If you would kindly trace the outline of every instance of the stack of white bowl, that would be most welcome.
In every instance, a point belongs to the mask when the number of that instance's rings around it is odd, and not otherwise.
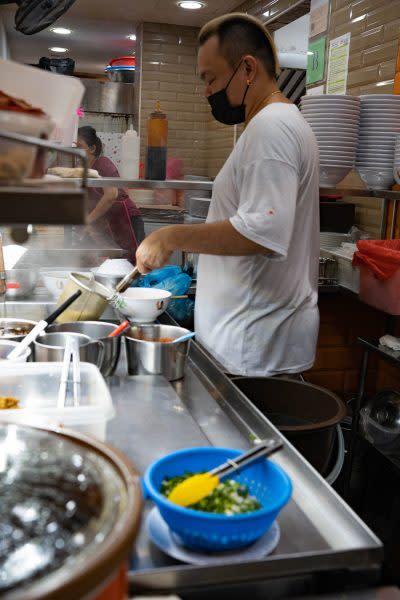
[[[394,176],[396,183],[400,185],[400,135],[396,136],[395,144],[394,163]]]
[[[313,130],[318,142],[320,154],[320,186],[334,186],[350,172],[354,165],[357,145],[360,113],[360,99],[355,96],[326,94],[306,96],[301,99],[301,112]]]
[[[400,133],[400,96],[386,94],[360,95],[361,106],[360,131],[356,162],[356,168],[362,180],[372,189],[389,189],[393,182],[393,166],[396,135]]]

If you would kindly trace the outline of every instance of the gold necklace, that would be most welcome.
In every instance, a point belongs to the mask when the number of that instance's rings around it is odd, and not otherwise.
[[[268,105],[270,100],[273,96],[278,94],[282,94],[281,90],[276,90],[270,94],[265,98],[262,99],[252,110],[249,114],[245,122],[245,126],[247,126],[251,119],[259,112]]]

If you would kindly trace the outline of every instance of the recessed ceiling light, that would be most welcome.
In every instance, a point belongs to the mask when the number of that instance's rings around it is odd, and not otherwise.
[[[61,35],[69,35],[73,32],[70,29],[61,27],[54,27],[56,28],[51,28],[51,31],[56,34]]]
[[[127,38],[128,39],[132,41],[136,41],[137,37],[136,39],[136,34],[130,34],[132,35],[128,35]]]
[[[205,5],[205,3],[197,1],[187,0],[180,0],[177,4],[179,5],[178,6],[184,9],[193,10],[202,9]]]
[[[68,48],[62,47],[50,47],[48,48],[51,52],[58,53],[63,53],[68,52]]]
[[[269,17],[270,15],[270,11],[268,10],[264,12],[263,15],[265,17]]]

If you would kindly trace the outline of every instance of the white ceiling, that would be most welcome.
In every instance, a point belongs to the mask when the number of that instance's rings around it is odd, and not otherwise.
[[[130,53],[135,49],[135,43],[127,39],[127,35],[135,32],[136,24],[144,21],[174,24],[199,27],[213,17],[232,10],[239,4],[238,0],[209,0],[204,8],[196,11],[184,10],[178,7],[175,0],[104,0],[77,0],[68,12],[57,21],[57,25],[72,29],[72,35],[61,36],[46,30],[32,36],[26,36],[15,31],[14,26],[15,5],[0,6],[0,14],[3,18],[8,40],[11,59],[26,63],[37,63],[40,57],[50,55],[48,48],[52,46],[63,46],[69,48],[69,53],[61,56],[69,56],[76,61],[76,70],[91,73],[98,73],[104,71],[104,67],[111,58]]]

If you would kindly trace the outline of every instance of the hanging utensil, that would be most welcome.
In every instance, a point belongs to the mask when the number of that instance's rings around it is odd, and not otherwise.
[[[73,399],[75,407],[79,406],[80,396],[80,385],[81,381],[80,370],[80,365],[79,344],[77,339],[72,335],[67,337],[64,354],[61,378],[58,396],[57,408],[60,409],[64,408],[66,403],[66,396],[69,372],[71,360],[72,358],[73,374]]]
[[[71,296],[59,307],[44,320],[39,321],[26,337],[25,337],[6,358],[10,360],[14,360],[24,353],[25,351],[47,327],[49,325],[55,321],[61,313],[62,314],[82,293],[80,289]]]
[[[106,337],[111,338],[116,337],[120,334],[126,329],[130,326],[130,324],[128,320],[125,320],[114,330]]]
[[[260,458],[269,456],[283,447],[283,443],[281,440],[272,438],[262,442],[248,451],[237,457],[226,462],[212,470],[206,473],[195,474],[177,485],[172,491],[168,498],[172,502],[184,507],[193,505],[209,495],[219,484],[221,479],[236,472]]]

